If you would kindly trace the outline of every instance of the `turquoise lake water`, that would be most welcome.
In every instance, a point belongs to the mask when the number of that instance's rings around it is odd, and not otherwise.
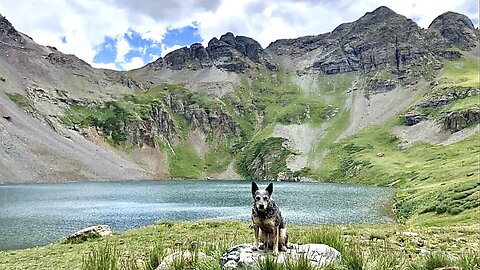
[[[85,227],[101,224],[110,225],[115,232],[151,224],[159,220],[200,220],[204,219],[223,220],[235,219],[249,221],[252,201],[250,190],[251,181],[201,181],[173,180],[167,181],[86,182],[51,184],[28,184],[0,185],[0,250],[16,249],[41,245],[61,240],[65,236]],[[333,184],[306,182],[275,182],[273,196],[287,224],[369,224],[394,222],[392,213],[388,210],[394,195],[394,189],[359,185]],[[268,182],[258,182],[260,188],[265,188]]]

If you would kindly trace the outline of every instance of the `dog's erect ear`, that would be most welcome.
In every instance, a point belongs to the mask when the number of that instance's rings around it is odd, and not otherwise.
[[[259,189],[256,183],[254,182],[252,182],[251,190],[252,194],[253,196],[258,189]]]
[[[271,195],[272,195],[273,191],[273,183],[270,183],[265,190]]]

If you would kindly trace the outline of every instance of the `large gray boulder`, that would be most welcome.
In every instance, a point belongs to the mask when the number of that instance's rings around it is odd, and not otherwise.
[[[286,252],[280,251],[276,258],[277,262],[281,264],[288,260],[297,260],[302,257],[306,257],[309,261],[313,267],[322,266],[335,262],[341,261],[341,254],[335,249],[327,245],[321,244],[305,244],[301,245],[292,243]],[[253,244],[239,244],[228,249],[226,253],[223,254],[220,260],[223,268],[226,269],[236,269],[239,267],[250,267],[255,265],[259,261],[263,260],[267,256],[272,256],[271,250],[258,250],[256,251],[252,250]]]
[[[106,225],[95,225],[97,226],[93,226],[85,228],[74,233],[66,237],[67,242],[68,241],[74,241],[78,239],[86,238],[94,236],[106,236],[112,234],[112,230],[111,230],[110,226]]]

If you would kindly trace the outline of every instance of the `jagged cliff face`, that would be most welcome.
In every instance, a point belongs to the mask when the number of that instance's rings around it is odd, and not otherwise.
[[[256,64],[266,64],[269,68],[274,69],[274,65],[268,62],[269,57],[258,42],[250,38],[242,36],[235,36],[229,32],[219,38],[221,39],[214,38],[209,41],[206,49],[202,44],[198,43],[193,44],[189,47],[185,47],[177,50],[154,62],[155,68],[160,68],[165,67],[174,70],[181,70],[186,68],[192,70],[216,67],[221,70],[239,73],[244,71],[252,67]]]
[[[310,61],[306,62],[303,68],[319,70],[327,74],[333,74],[357,71],[369,72],[380,69],[388,69],[403,78],[406,72],[411,71],[409,67],[413,64],[438,67],[438,61],[427,47],[432,40],[426,40],[426,31],[417,26],[416,22],[399,15],[384,6],[372,12],[368,13],[355,22],[342,24],[330,33],[313,37],[301,38],[294,40],[282,40],[272,43],[267,49],[278,55],[284,55],[295,58],[302,58],[306,52],[311,52],[312,56]]]
[[[479,123],[478,105],[471,101],[479,95],[478,83],[471,75],[478,59],[478,31],[465,15],[449,12],[435,19],[427,29],[420,28],[415,22],[383,6],[353,22],[342,24],[329,33],[273,42],[265,49],[253,39],[228,33],[218,38],[212,38],[206,47],[196,44],[176,50],[140,69],[124,72],[95,69],[73,55],[66,55],[51,47],[40,46],[27,36],[18,32],[4,17],[0,17],[0,99],[1,165],[0,182],[96,179],[169,178],[245,178],[290,180],[326,177],[331,169],[326,163],[337,143],[366,128],[383,124],[394,118],[403,120],[405,128],[432,121],[446,132],[456,133]],[[466,75],[457,81],[455,72]]]

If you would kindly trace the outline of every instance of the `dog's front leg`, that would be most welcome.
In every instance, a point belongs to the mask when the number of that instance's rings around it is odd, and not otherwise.
[[[252,249],[254,251],[258,250],[259,246],[259,226],[255,225],[253,225],[254,232],[255,236],[255,244]]]
[[[273,230],[273,248],[273,256],[277,256],[278,254],[278,250],[279,234],[279,228],[277,225]]]

